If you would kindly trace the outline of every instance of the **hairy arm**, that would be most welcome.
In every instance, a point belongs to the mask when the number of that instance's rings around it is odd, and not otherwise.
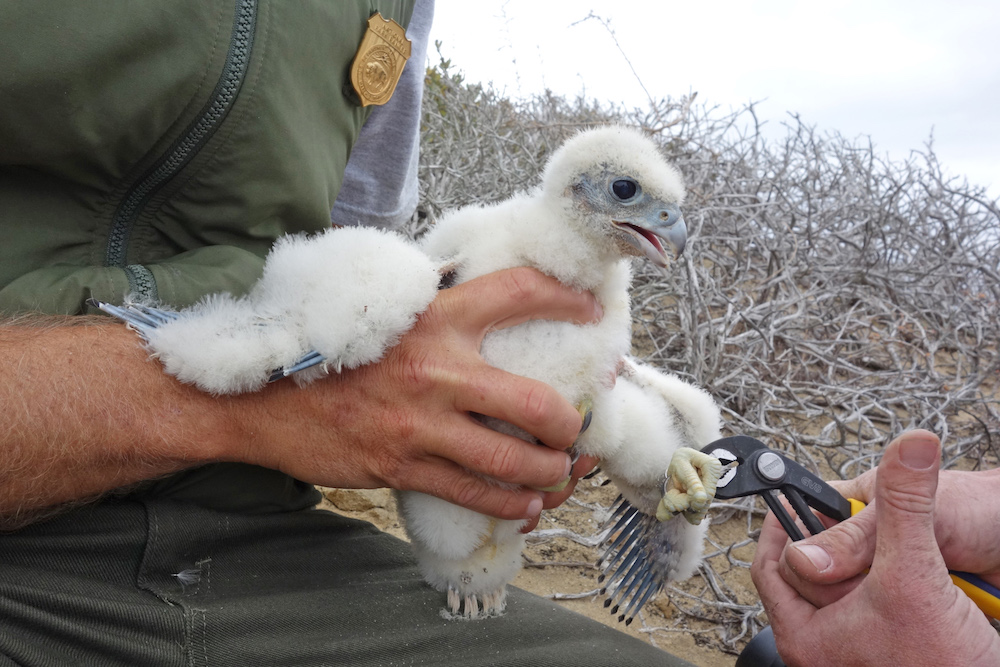
[[[125,326],[98,318],[27,319],[0,326],[0,443],[0,516],[7,527],[22,524],[50,508],[93,498],[120,487],[212,461],[240,461],[281,470],[305,481],[328,486],[419,490],[502,519],[536,518],[541,508],[561,501],[572,489],[546,496],[531,488],[553,486],[568,476],[569,458],[563,451],[573,443],[581,425],[577,410],[548,386],[489,367],[478,354],[485,333],[538,317],[589,323],[601,314],[592,295],[574,292],[533,270],[516,269],[493,274],[441,292],[410,332],[378,363],[335,375],[303,388],[281,381],[253,394],[214,398],[165,375]],[[507,420],[532,434],[549,447],[542,447],[483,428],[469,413],[485,414]],[[483,477],[514,485],[497,486]]]
[[[104,317],[26,317],[0,325],[0,406],[0,516],[5,527],[25,523],[51,507],[93,498],[115,488],[174,472],[197,464],[220,459],[229,433],[224,412],[217,409],[212,398],[163,374],[158,364],[150,361],[133,333]],[[221,436],[207,442],[200,434],[216,433]]]

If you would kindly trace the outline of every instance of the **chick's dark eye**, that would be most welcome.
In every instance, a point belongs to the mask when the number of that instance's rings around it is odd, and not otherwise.
[[[613,182],[611,188],[614,195],[621,200],[629,200],[637,194],[638,190],[638,185],[633,181],[629,179],[620,179]]]

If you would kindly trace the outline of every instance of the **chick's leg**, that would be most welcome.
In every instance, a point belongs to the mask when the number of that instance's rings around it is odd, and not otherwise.
[[[686,520],[693,525],[699,524],[704,518],[715,495],[718,481],[722,473],[722,465],[718,459],[694,449],[682,447],[675,452],[666,473],[667,481],[664,494],[659,503],[656,514],[658,520],[664,521],[682,512]]]

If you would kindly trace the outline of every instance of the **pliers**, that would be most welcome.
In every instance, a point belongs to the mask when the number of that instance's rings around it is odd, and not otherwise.
[[[716,440],[700,450],[719,459],[726,469],[717,486],[716,499],[729,499],[760,494],[791,539],[796,542],[804,537],[793,519],[778,498],[779,492],[783,494],[809,531],[814,535],[825,529],[810,507],[830,518],[841,521],[861,511],[866,505],[861,501],[845,498],[823,480],[799,464],[754,438],[742,434]],[[951,579],[988,615],[1000,621],[1000,590],[975,575],[963,572],[950,571]]]

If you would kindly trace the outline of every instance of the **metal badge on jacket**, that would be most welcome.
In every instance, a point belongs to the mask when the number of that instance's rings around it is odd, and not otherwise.
[[[351,80],[362,106],[385,104],[391,98],[404,67],[411,53],[411,42],[405,36],[405,29],[393,20],[384,18],[377,12],[368,19],[368,26],[351,67]]]

